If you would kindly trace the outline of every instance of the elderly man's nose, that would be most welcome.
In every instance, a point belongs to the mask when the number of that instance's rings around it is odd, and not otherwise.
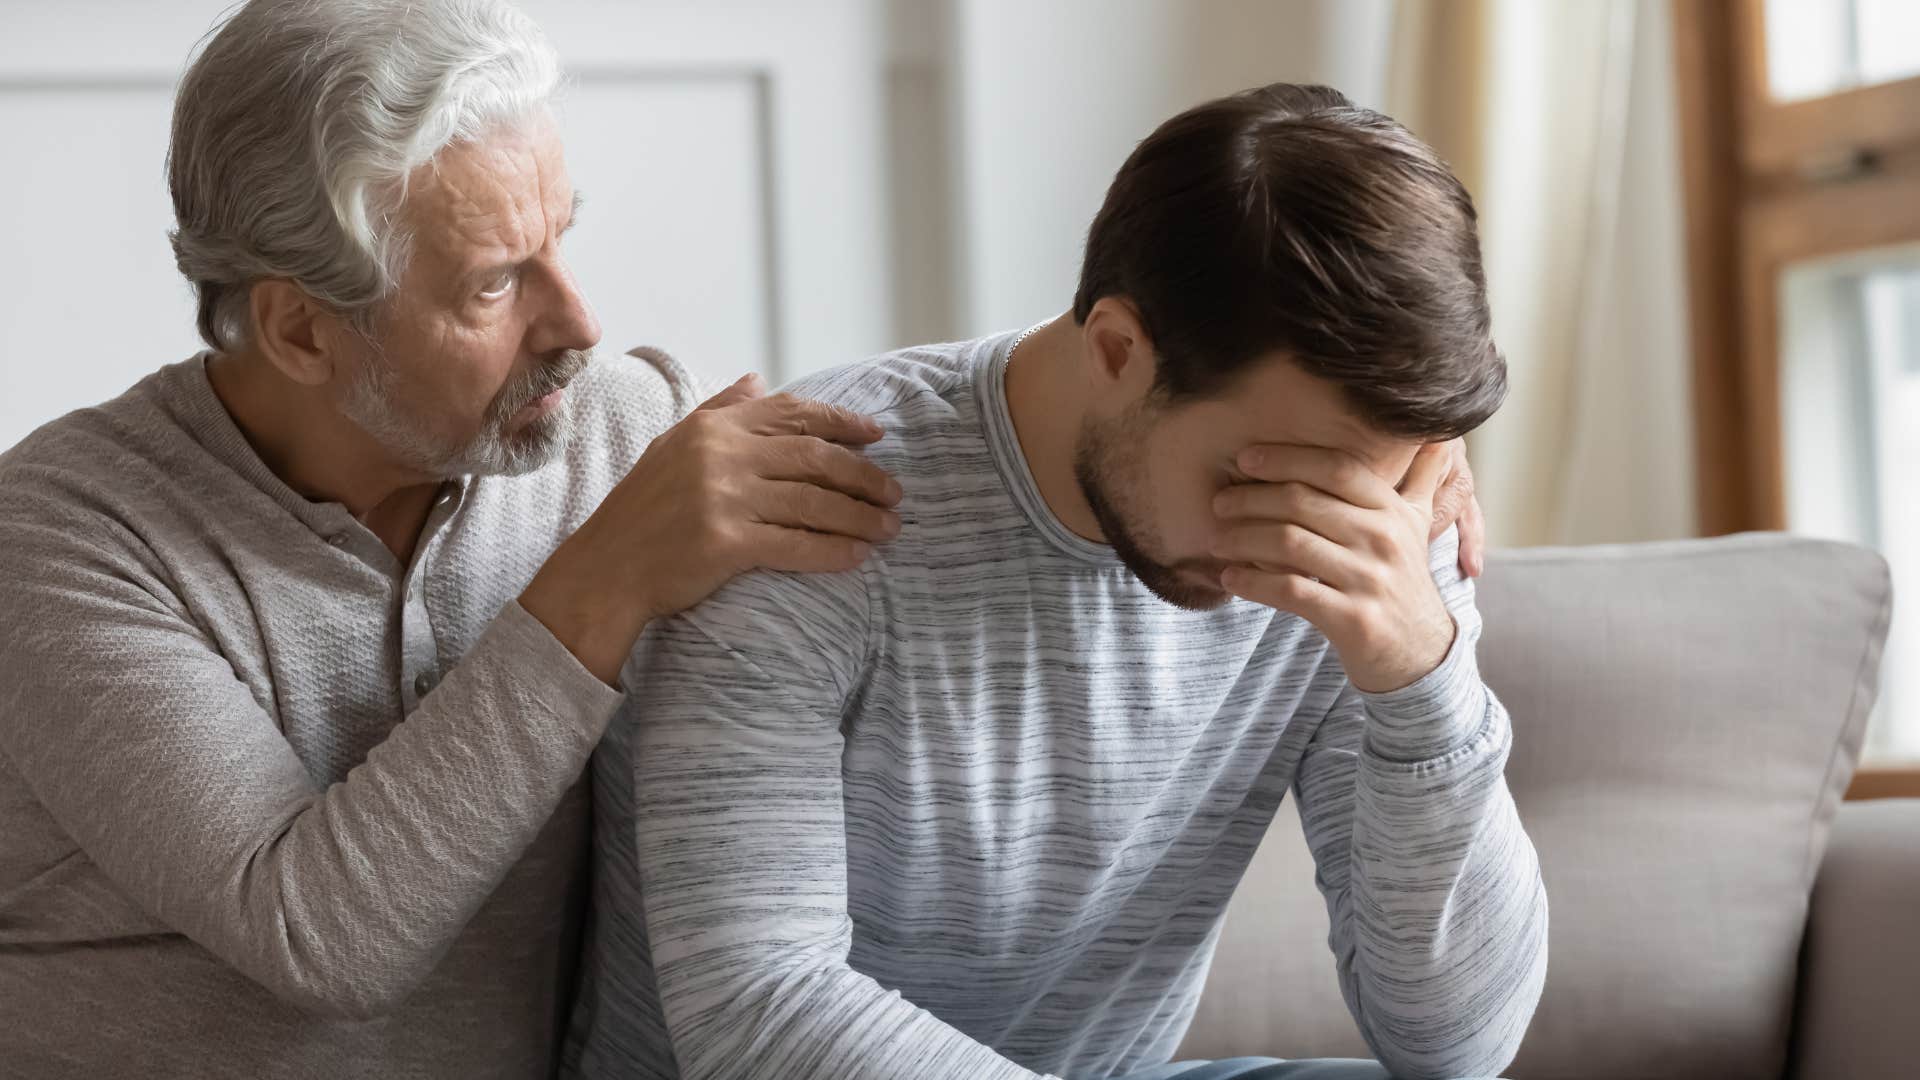
[[[597,344],[601,338],[602,328],[592,307],[569,270],[562,266],[556,268],[547,300],[549,305],[535,325],[537,339],[533,344],[537,352],[561,349],[588,349]]]

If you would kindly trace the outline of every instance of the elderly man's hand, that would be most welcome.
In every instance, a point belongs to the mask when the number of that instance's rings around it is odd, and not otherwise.
[[[1446,444],[1450,457],[1449,470],[1434,498],[1430,541],[1438,539],[1450,525],[1459,524],[1459,566],[1463,575],[1474,578],[1484,572],[1486,529],[1484,516],[1477,497],[1464,439],[1456,439]]]
[[[899,531],[897,482],[850,447],[871,444],[884,434],[872,420],[844,409],[787,395],[765,396],[758,376],[750,375],[717,395],[658,438],[579,530],[556,550],[520,599],[593,673],[612,684],[646,622],[692,607],[739,573],[757,569],[823,573],[853,569],[865,560],[873,544],[893,538]]]

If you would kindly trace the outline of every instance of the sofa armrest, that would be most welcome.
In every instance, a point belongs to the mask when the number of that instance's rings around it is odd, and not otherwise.
[[[1871,1080],[1911,1077],[1920,1056],[1920,1027],[1914,1010],[1920,1001],[1920,799],[1890,799],[1842,803],[1814,890],[1803,955],[1793,1052],[1794,1075],[1809,1080],[1831,1077]]]

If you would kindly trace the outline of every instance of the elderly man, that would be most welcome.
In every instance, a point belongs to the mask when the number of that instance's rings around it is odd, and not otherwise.
[[[159,370],[115,400],[46,425],[0,459],[0,1057],[8,1077],[532,1077],[550,1074],[573,979],[589,832],[583,768],[623,695],[617,674],[643,626],[749,569],[847,570],[896,529],[893,482],[845,446],[879,438],[872,424],[838,409],[767,397],[745,380],[699,409],[686,373],[662,354],[592,361],[599,329],[560,252],[577,203],[545,103],[557,84],[557,62],[533,25],[500,3],[259,2],[226,22],[179,86],[169,164],[179,266],[196,289],[207,353]]]

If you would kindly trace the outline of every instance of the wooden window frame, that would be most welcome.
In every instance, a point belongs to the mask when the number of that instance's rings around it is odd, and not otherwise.
[[[1920,242],[1920,76],[1782,104],[1771,99],[1766,80],[1764,0],[1672,0],[1674,65],[1683,190],[1696,427],[1695,458],[1701,529],[1707,535],[1787,527],[1779,361],[1779,285],[1781,272],[1793,263]],[[1920,766],[1864,766],[1847,793],[1849,798],[1920,796]]]

